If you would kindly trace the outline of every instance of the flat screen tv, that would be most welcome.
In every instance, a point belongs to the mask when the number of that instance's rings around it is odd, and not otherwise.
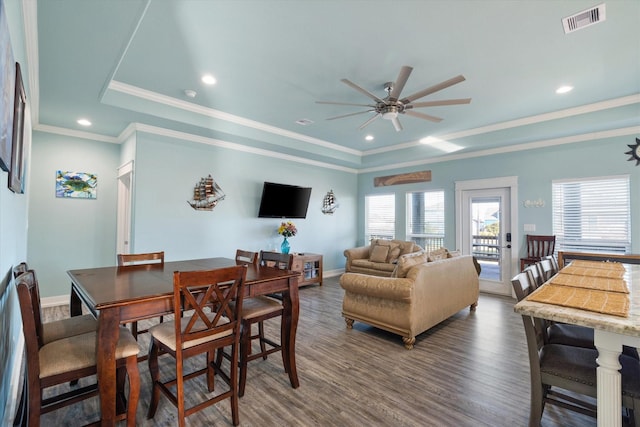
[[[282,184],[268,182],[264,182],[262,195],[258,215],[261,218],[306,218],[309,201],[312,189],[308,187],[304,187]]]

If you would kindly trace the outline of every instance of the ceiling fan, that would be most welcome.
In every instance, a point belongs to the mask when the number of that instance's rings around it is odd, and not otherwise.
[[[362,124],[359,129],[364,128],[380,117],[391,121],[396,131],[400,131],[403,129],[398,117],[399,113],[435,122],[440,122],[442,118],[437,117],[413,110],[415,108],[452,105],[467,104],[471,103],[471,98],[442,100],[436,101],[418,102],[414,101],[461,82],[465,80],[464,76],[460,75],[415,93],[409,96],[401,98],[400,95],[413,69],[409,66],[403,66],[400,71],[395,82],[386,82],[384,88],[387,93],[386,98],[380,98],[347,79],[341,79],[342,82],[375,101],[375,104],[360,104],[325,101],[316,101],[316,103],[325,104],[370,107],[368,110],[332,117],[326,120],[332,120],[362,114],[374,112],[375,115]]]

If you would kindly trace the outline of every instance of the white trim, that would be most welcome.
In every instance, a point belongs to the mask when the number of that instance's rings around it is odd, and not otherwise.
[[[401,168],[440,163],[447,161],[466,159],[527,150],[536,149],[579,142],[591,141],[596,140],[615,137],[632,135],[640,133],[640,126],[632,126],[632,127],[596,132],[538,141],[479,151],[467,153],[447,155],[433,158],[401,163],[391,164],[383,166],[359,169],[358,173],[365,173],[382,171]]]
[[[188,102],[160,94],[137,87],[113,80],[109,84],[109,89],[143,99],[209,117],[223,120],[243,126],[289,138],[358,156],[362,156],[362,151],[348,148],[343,146],[294,132],[289,131],[256,121],[248,119],[228,113]]]
[[[59,296],[46,297],[41,299],[41,307],[46,308],[55,307],[63,305],[69,305],[69,295],[57,295]]]
[[[92,140],[105,142],[110,143],[117,144],[121,143],[118,138],[97,134],[84,131],[81,131],[53,126],[40,124],[33,125],[33,130],[36,131],[49,133],[79,138]]]
[[[8,397],[5,407],[4,416],[0,423],[0,425],[8,426],[12,426],[14,422],[17,408],[16,405],[20,400],[20,396],[22,372],[24,368],[24,357],[25,347],[24,334],[20,331],[15,350],[8,366],[11,377],[9,384]]]
[[[342,275],[345,271],[343,267],[342,269],[337,269],[333,270],[323,271],[323,278],[335,277],[338,276]]]
[[[559,183],[570,183],[577,182],[592,181],[596,181],[611,179],[630,179],[630,174],[621,174],[619,175],[595,176],[575,178],[567,178],[557,179],[551,180],[552,184]]]

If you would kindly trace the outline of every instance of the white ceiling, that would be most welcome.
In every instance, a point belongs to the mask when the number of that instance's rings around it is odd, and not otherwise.
[[[23,6],[27,31],[37,32],[37,43],[27,44],[28,56],[39,64],[30,96],[36,109],[36,128],[62,133],[89,132],[107,141],[120,142],[131,128],[211,143],[223,142],[292,155],[359,170],[393,164],[434,161],[453,154],[418,142],[429,135],[453,143],[459,155],[587,140],[609,135],[630,135],[630,143],[640,132],[640,1],[607,1],[605,21],[565,35],[561,19],[599,4],[593,0],[551,1],[522,1],[282,0],[229,1],[217,0],[39,0]],[[424,101],[472,97],[470,105],[421,108],[421,112],[443,118],[440,124],[401,115],[402,131],[397,133],[389,120],[380,119],[359,131],[370,113],[330,121],[326,118],[364,110],[360,107],[316,104],[321,100],[369,105],[370,99],[340,81],[344,77],[382,98],[384,82],[395,80],[403,64],[414,67],[402,94],[406,96],[461,74],[467,80],[420,99]],[[207,87],[199,81],[203,73],[212,73],[219,83]],[[554,90],[565,83],[576,88],[566,95],[557,95]],[[94,122],[90,128],[82,128],[75,121],[82,116]],[[306,127],[296,123],[300,118],[314,121]],[[185,96],[185,88],[198,92],[195,98]],[[376,137],[371,143],[364,140],[367,133]]]

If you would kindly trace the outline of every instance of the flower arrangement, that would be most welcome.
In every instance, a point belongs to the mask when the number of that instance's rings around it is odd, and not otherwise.
[[[286,221],[288,222],[282,222],[278,229],[278,233],[286,238],[292,237],[296,235],[297,231],[297,229],[294,223],[290,221]]]

